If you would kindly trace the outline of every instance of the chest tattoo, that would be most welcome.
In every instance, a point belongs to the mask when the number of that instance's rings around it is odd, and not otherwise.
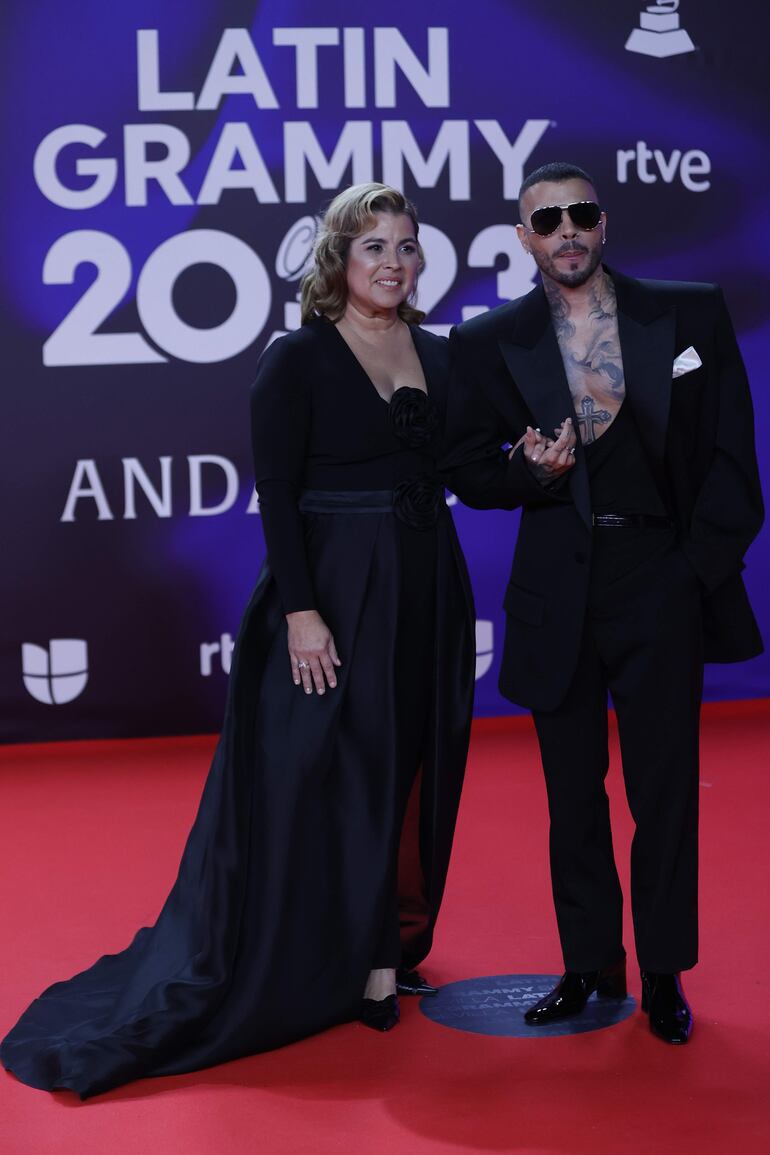
[[[581,412],[576,415],[576,419],[580,432],[583,444],[589,444],[595,441],[597,435],[595,431],[596,425],[608,424],[614,416],[608,410],[602,409],[596,410],[593,397],[584,396],[580,404]]]
[[[579,317],[572,315],[570,303],[558,286],[547,284],[545,289],[582,440],[586,444],[593,442],[616,416],[625,396],[625,383],[617,320],[617,307],[613,283],[606,275],[593,287],[587,310],[582,310]]]

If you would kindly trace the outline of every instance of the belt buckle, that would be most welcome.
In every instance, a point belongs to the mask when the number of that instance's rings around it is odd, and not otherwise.
[[[599,514],[599,515],[592,513],[592,524],[595,528],[597,525],[609,528],[614,527],[623,527],[642,524],[641,518],[637,515]]]

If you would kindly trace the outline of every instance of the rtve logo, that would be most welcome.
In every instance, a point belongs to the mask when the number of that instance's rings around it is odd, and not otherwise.
[[[60,705],[72,701],[82,693],[88,681],[88,657],[86,641],[81,639],[51,639],[47,648],[30,643],[22,643],[22,669],[24,685],[31,696],[41,703]]]
[[[699,149],[682,150],[676,147],[669,155],[657,148],[651,149],[642,139],[629,149],[618,149],[616,155],[616,174],[618,183],[625,184],[636,177],[642,184],[655,184],[659,179],[668,184],[672,184],[677,177],[688,191],[698,193],[707,191],[710,187],[711,160],[707,153]]]
[[[696,47],[686,30],[681,28],[678,14],[679,0],[658,0],[658,2],[647,6],[640,14],[640,26],[632,31],[625,45],[626,50],[657,58],[663,58],[695,51]]]
[[[215,659],[219,658],[216,663],[226,675],[230,672],[234,642],[231,633],[223,633],[218,642],[204,643],[200,645],[200,673],[202,677],[210,677],[214,671]],[[476,649],[475,680],[478,680],[488,672],[492,664],[494,655],[494,626],[491,620],[477,620],[475,629]]]
[[[224,673],[229,675],[234,647],[234,641],[231,633],[223,633],[218,642],[202,643],[200,647],[200,675],[207,678],[212,675],[214,664],[213,660],[218,654],[220,667]]]

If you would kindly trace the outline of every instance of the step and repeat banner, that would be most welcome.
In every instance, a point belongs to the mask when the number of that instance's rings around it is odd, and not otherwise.
[[[763,468],[770,475],[766,376],[770,353],[765,60],[769,16],[759,5],[586,0],[476,0],[470,3],[395,0],[374,9],[334,0],[321,4],[291,0],[79,0],[78,4],[14,0],[4,10],[2,194],[2,618],[1,652],[2,740],[28,740],[213,731],[219,727],[234,634],[265,552],[248,445],[248,392],[259,354],[271,339],[299,325],[298,289],[323,206],[346,184],[375,178],[402,188],[418,204],[427,263],[418,297],[435,331],[529,291],[535,268],[516,240],[517,198],[523,173],[552,158],[573,161],[593,172],[608,219],[608,261],[631,275],[720,282],[724,286],[753,384]],[[503,621],[501,601],[517,527],[515,514],[475,512],[453,505],[477,598],[477,713],[510,712],[495,688]],[[740,698],[770,695],[770,658],[709,669],[708,698]],[[766,536],[749,554],[748,584],[766,634],[770,623],[770,545]]]

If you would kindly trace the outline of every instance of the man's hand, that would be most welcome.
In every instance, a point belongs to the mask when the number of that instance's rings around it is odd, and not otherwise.
[[[314,686],[318,695],[323,695],[328,684],[331,689],[337,686],[335,668],[341,665],[332,634],[317,611],[299,611],[285,615],[288,626],[288,645],[292,676],[295,685],[302,685],[306,694],[311,694]]]
[[[511,456],[521,444],[525,460],[529,469],[541,484],[547,484],[556,480],[574,466],[576,438],[572,418],[567,417],[563,423],[554,430],[555,439],[546,438],[539,430],[528,426],[525,434],[511,451]]]

